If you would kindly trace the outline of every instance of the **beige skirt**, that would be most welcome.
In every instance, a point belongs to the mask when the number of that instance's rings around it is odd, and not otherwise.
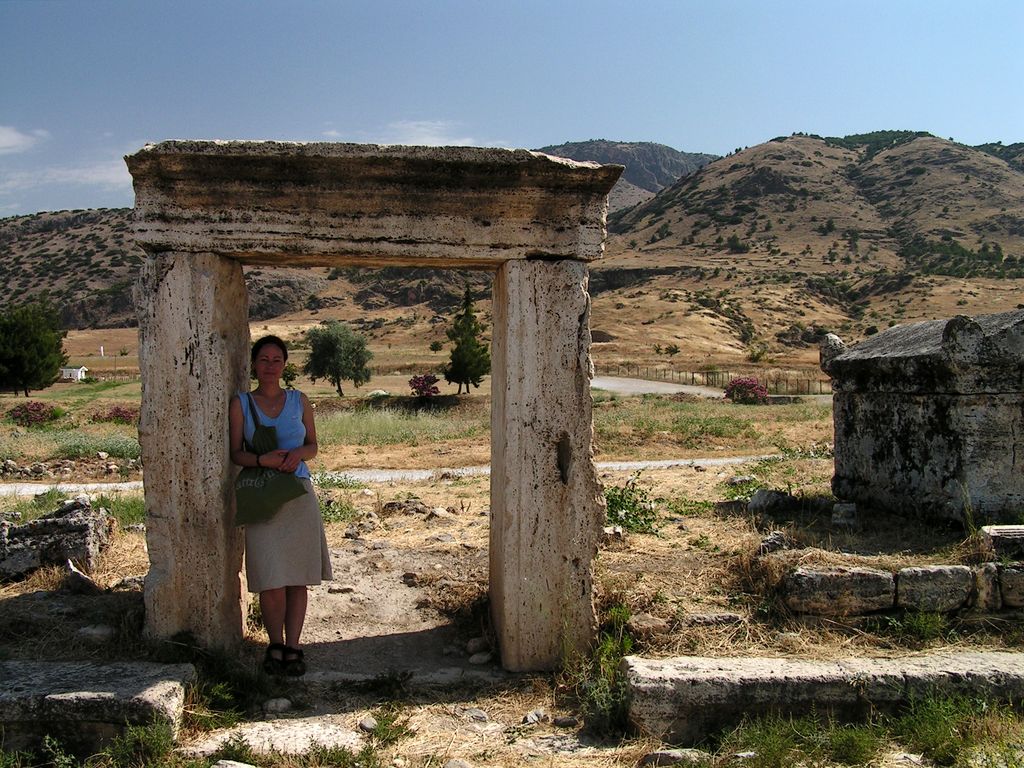
[[[245,562],[248,591],[256,593],[287,586],[315,585],[332,578],[332,569],[319,504],[310,480],[305,477],[302,481],[307,489],[307,493],[285,504],[269,522],[245,525]]]

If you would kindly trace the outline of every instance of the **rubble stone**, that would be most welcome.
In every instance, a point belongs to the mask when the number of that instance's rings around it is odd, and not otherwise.
[[[797,613],[833,616],[856,615],[891,609],[894,605],[896,588],[893,574],[887,571],[858,567],[834,567],[818,569],[797,568],[784,579],[785,602],[788,608]]]
[[[926,612],[950,612],[958,610],[968,603],[974,583],[974,574],[969,566],[927,566],[901,569],[896,575],[897,596],[896,607]]]

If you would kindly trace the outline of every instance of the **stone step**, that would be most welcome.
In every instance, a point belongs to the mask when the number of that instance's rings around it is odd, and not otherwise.
[[[1024,559],[1024,525],[987,525],[980,529],[986,543],[990,549],[997,557],[1002,559],[1019,560]]]
[[[46,735],[54,737],[69,751],[80,756],[96,754],[129,726],[166,722],[176,737],[183,711],[186,685],[195,680],[195,668],[187,663],[170,665],[142,662],[123,662],[119,663],[8,661],[0,663],[0,728],[3,734],[3,749],[10,751],[37,748]]]
[[[655,660],[627,656],[622,663],[630,695],[630,720],[642,733],[676,744],[691,745],[724,728],[735,726],[746,716],[832,714],[841,719],[857,720],[874,711],[890,711],[913,699],[933,694],[978,696],[995,701],[1018,701],[1024,698],[1024,654],[1001,652],[959,652],[900,658],[871,658],[817,661],[782,658],[725,658],[683,657]]]

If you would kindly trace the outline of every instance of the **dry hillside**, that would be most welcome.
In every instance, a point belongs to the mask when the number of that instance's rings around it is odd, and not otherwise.
[[[611,215],[607,256],[591,268],[596,362],[660,363],[677,367],[757,361],[814,366],[816,341],[828,330],[853,341],[891,324],[944,316],[1005,311],[1019,305],[1024,277],[1024,145],[990,144],[972,148],[925,134],[882,132],[834,139],[796,134],[743,150],[690,171],[645,201]],[[488,319],[489,274],[423,270],[281,269],[247,269],[254,321],[294,333],[327,317],[351,321],[369,335],[378,360],[408,358],[409,350],[423,347],[422,361],[437,362],[438,356],[425,350],[430,341],[444,341],[444,326],[468,279],[481,297],[480,313]],[[130,294],[142,255],[131,245],[128,209],[46,213],[0,220],[0,306],[46,293],[59,304],[69,328],[119,327],[135,323]],[[627,162],[626,178],[653,187],[669,179],[682,154],[661,145],[587,142],[543,148],[583,159]]]

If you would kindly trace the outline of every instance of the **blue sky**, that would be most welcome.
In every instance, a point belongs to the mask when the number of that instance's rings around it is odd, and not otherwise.
[[[0,0],[0,217],[53,209],[130,206],[134,198],[122,158],[149,142],[178,138],[253,139],[533,147],[594,138],[659,142],[681,150],[722,154],[797,131],[836,136],[882,129],[923,130],[969,144],[1024,141],[1024,59],[1020,51],[1024,12],[1022,0],[842,0],[591,0],[331,0]]]

